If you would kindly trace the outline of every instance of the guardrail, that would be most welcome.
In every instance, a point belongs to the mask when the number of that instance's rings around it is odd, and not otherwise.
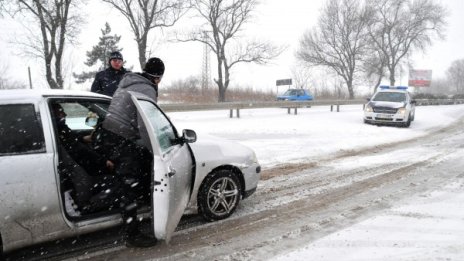
[[[464,99],[416,99],[416,105],[418,106],[437,105],[451,105],[464,104]]]
[[[286,108],[289,115],[294,108],[294,113],[296,116],[298,108],[307,108],[313,106],[323,106],[327,105],[330,106],[330,111],[334,111],[334,107],[338,113],[341,105],[349,105],[360,104],[364,107],[367,101],[364,99],[355,99],[353,100],[328,100],[306,101],[293,102],[289,101],[254,102],[228,102],[209,104],[159,104],[162,109],[167,112],[186,111],[217,110],[229,110],[229,118],[234,118],[233,112],[235,109],[237,118],[240,118],[240,109],[272,108]],[[464,104],[464,99],[416,99],[416,106],[437,105],[441,105]]]

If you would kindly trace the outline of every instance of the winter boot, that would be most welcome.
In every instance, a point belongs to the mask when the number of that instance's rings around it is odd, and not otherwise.
[[[123,213],[123,217],[124,225],[123,223],[124,239],[127,247],[150,247],[156,245],[157,239],[152,235],[147,235],[143,233],[140,229],[140,223],[137,219],[136,208],[126,207],[125,210],[127,210]]]
[[[152,235],[146,235],[140,231],[138,230],[134,231],[128,235],[125,241],[127,247],[136,247],[143,248],[150,247],[156,245],[157,241],[157,239]]]

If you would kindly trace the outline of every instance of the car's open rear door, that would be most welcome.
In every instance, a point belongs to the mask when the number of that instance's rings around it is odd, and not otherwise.
[[[154,233],[157,239],[162,240],[169,241],[183,214],[190,198],[193,179],[193,159],[187,144],[180,144],[173,139],[177,136],[175,129],[167,118],[153,102],[135,93],[131,93],[134,102],[141,116],[146,127],[151,144],[154,158],[153,164],[154,168],[154,185],[152,188],[152,193],[153,199],[152,204]]]

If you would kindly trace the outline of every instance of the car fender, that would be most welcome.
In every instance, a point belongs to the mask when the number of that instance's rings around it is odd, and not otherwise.
[[[239,143],[207,135],[202,135],[195,143],[189,144],[192,150],[196,160],[196,175],[194,189],[198,190],[202,182],[206,176],[219,167],[232,167],[239,170],[246,168],[255,163],[255,154],[251,149]],[[189,204],[192,206],[196,203],[196,197],[192,197]]]

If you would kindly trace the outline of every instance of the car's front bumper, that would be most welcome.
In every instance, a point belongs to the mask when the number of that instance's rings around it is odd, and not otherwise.
[[[372,112],[365,112],[364,115],[364,121],[369,123],[388,124],[400,124],[404,123],[408,121],[408,117],[406,113],[406,115],[397,113],[395,114],[378,113]]]
[[[261,168],[259,164],[258,163],[254,163],[250,165],[241,169],[243,175],[245,187],[244,192],[244,198],[249,196],[249,195],[253,194],[256,189],[257,186],[260,179],[261,173]]]

